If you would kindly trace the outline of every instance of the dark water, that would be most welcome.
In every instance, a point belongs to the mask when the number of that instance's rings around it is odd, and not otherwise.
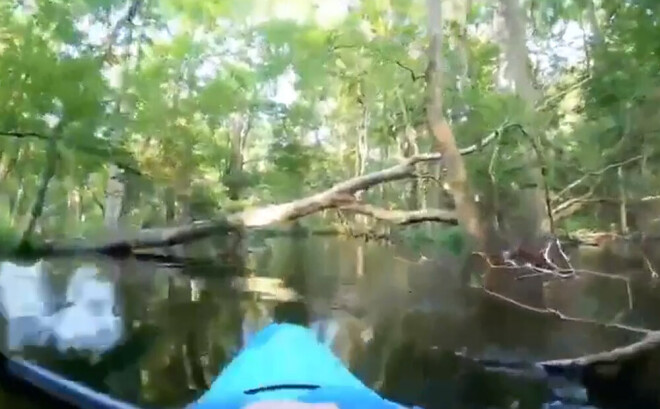
[[[566,358],[609,349],[640,339],[640,334],[581,322],[569,322],[519,308],[483,294],[475,277],[462,277],[452,258],[441,258],[436,262],[419,262],[412,253],[375,244],[326,238],[306,239],[271,239],[254,248],[242,265],[219,261],[168,265],[151,261],[96,259],[55,259],[29,264],[5,261],[0,266],[0,306],[4,320],[0,327],[0,342],[6,355],[23,357],[122,400],[151,407],[181,407],[199,397],[222,368],[254,332],[273,320],[301,323],[315,329],[320,337],[331,342],[336,353],[365,383],[395,401],[432,408],[537,408],[589,406],[552,406],[558,390],[568,390],[573,400],[585,400],[585,392],[574,384],[562,389],[541,379],[487,371],[455,353],[515,361]],[[622,278],[587,275],[545,286],[541,301],[572,316],[660,329],[660,292],[642,270],[618,271]],[[32,409],[42,407],[40,403],[0,384],[0,407]],[[521,287],[508,296],[525,298],[532,290]]]

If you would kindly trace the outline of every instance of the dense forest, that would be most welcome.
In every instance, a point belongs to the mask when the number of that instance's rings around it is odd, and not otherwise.
[[[525,358],[547,371],[578,372],[583,383],[596,383],[603,391],[632,390],[659,406],[660,323],[657,318],[660,223],[660,2],[656,0],[199,0],[5,0],[0,5],[0,253],[14,271],[34,269],[51,255],[64,255],[53,266],[93,253],[113,257],[107,270],[161,270],[138,267],[139,257],[177,260],[182,271],[196,261],[194,268],[211,270],[214,278],[233,268],[243,286],[277,281],[248,273],[252,240],[285,237],[285,243],[265,247],[268,274],[304,278],[315,272],[325,277],[348,271],[363,280],[362,300],[378,292],[366,276],[368,260],[382,282],[407,281],[401,292],[419,304],[462,306],[473,318],[445,319],[441,326],[417,312],[416,332],[388,325],[409,312],[389,292],[375,305],[378,339],[418,337],[433,345],[464,321],[474,336],[456,335],[456,344],[488,342],[488,331],[512,337],[511,345],[523,344],[525,333],[552,341],[572,352],[568,359]],[[199,296],[202,278],[165,277],[164,318],[182,308],[175,295],[195,306],[201,298],[214,310],[203,317],[195,311],[179,321],[198,326],[221,314],[241,316],[243,310],[222,295]],[[419,389],[426,375],[422,357],[410,365],[412,347],[401,348],[401,367],[420,368]],[[335,252],[307,238],[329,235],[351,248]],[[461,290],[480,303],[481,321],[457,301]],[[600,342],[605,333],[626,333],[615,345],[582,346],[588,336]],[[133,295],[135,311],[149,313],[142,289]],[[536,324],[558,321],[570,328],[560,335],[552,324],[540,332]],[[592,290],[596,283],[608,282],[624,295]],[[404,267],[394,267],[394,244],[397,252],[411,254]],[[512,317],[497,330],[494,317]],[[494,364],[466,354],[471,364]],[[374,371],[386,387],[384,367]],[[482,299],[513,309],[499,310]],[[352,295],[343,286],[336,297]],[[384,357],[396,348],[382,345]],[[34,266],[16,266],[27,258]]]
[[[182,1],[34,0],[4,2],[0,7],[0,91],[3,102],[0,114],[0,227],[4,249],[33,249],[45,241],[103,237],[102,245],[136,248],[173,244],[241,227],[266,227],[308,216],[299,222],[310,231],[389,232],[392,226],[425,222],[426,228],[404,232],[436,240],[449,233],[474,238],[477,245],[488,246],[494,233],[507,237],[527,238],[549,233],[566,236],[597,231],[626,236],[632,231],[651,235],[657,215],[658,117],[658,4],[654,1],[448,1],[381,0],[322,2],[292,1]]]

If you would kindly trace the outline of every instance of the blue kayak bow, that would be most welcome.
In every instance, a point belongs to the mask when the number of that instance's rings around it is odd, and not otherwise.
[[[253,403],[265,401],[291,401],[309,403],[333,403],[340,409],[399,409],[403,406],[384,399],[366,386],[348,370],[326,345],[317,341],[313,332],[304,327],[291,324],[271,324],[255,334],[234,360],[227,366],[213,383],[208,391],[185,409],[241,409]],[[39,366],[20,359],[2,357],[2,375],[18,381],[58,402],[58,406],[80,409],[141,409],[133,405],[123,402],[63,377]]]
[[[196,402],[190,405],[187,409],[214,409],[218,408],[239,409],[256,402],[265,401],[290,401],[310,403],[333,403],[340,409],[372,408],[377,409],[397,409],[403,406],[384,399],[366,386],[346,368],[327,346],[317,341],[313,332],[304,327],[287,323],[279,324],[275,323],[267,326],[255,335],[232,362],[226,367],[204,395]]]

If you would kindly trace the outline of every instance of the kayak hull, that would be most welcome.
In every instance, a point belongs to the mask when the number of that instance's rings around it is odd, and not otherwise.
[[[384,399],[365,385],[349,371],[327,346],[317,341],[314,332],[304,327],[291,324],[270,324],[255,335],[216,379],[208,390],[196,401],[189,405],[186,409],[242,409],[249,405],[269,401],[284,401],[315,404],[333,404],[339,409],[400,409],[401,405]],[[1,357],[2,377],[11,380],[11,387],[18,382],[27,393],[37,392],[48,400],[57,403],[56,407],[83,409],[141,409],[136,406],[118,400],[63,377],[39,366],[20,359]]]
[[[132,405],[115,399],[105,394],[97,392],[79,383],[67,379],[53,372],[32,363],[19,359],[2,357],[2,363],[1,376],[12,389],[23,394],[27,394],[31,397],[38,400],[45,400],[54,404],[59,408],[92,409],[141,409]]]
[[[383,409],[395,409],[403,406],[384,399],[365,385],[349,371],[327,346],[317,341],[314,333],[305,327],[286,323],[275,323],[269,325],[256,334],[228,366],[224,369],[205,394],[187,409],[208,409],[217,408],[238,409],[254,403],[266,401],[291,401],[309,403],[333,403],[340,409],[366,408]]]

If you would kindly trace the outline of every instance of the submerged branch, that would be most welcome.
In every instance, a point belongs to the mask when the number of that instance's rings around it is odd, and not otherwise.
[[[538,363],[547,368],[552,367],[584,366],[602,363],[613,363],[624,359],[628,359],[643,353],[654,351],[660,348],[660,331],[647,331],[646,336],[639,341],[632,344],[608,351],[583,356],[575,358],[552,360],[545,361]]]
[[[566,315],[555,309],[534,307],[517,301],[496,292],[485,289],[482,290],[489,296],[495,299],[505,302],[523,310],[540,314],[556,318],[563,321],[579,323],[592,325],[605,328],[611,328],[623,330],[630,332],[642,334],[650,334],[654,332],[648,329],[611,322],[602,322],[585,318],[574,317]]]

